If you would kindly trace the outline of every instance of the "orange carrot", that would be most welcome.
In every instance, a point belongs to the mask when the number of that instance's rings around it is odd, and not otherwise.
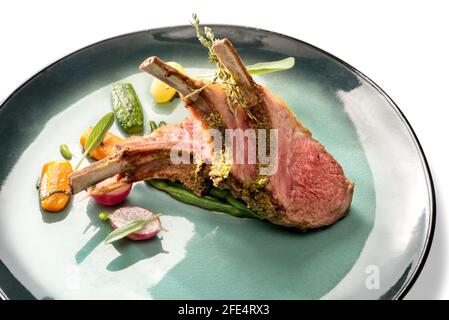
[[[116,145],[124,141],[124,139],[117,136],[113,134],[108,132],[100,145],[90,152],[89,156],[96,160],[100,160],[107,157],[115,154],[116,150]],[[91,132],[92,128],[90,128],[84,132],[81,137],[80,140],[81,145],[84,146]]]
[[[43,168],[39,184],[39,195],[42,209],[49,212],[59,212],[66,206],[70,198],[70,189],[68,177],[73,171],[70,162],[63,160],[65,161],[52,161],[45,164]]]

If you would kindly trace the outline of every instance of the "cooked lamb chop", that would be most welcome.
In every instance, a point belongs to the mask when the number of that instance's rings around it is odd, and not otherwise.
[[[265,216],[274,223],[291,226],[299,226],[303,228],[316,228],[331,224],[344,216],[347,212],[352,200],[354,184],[345,177],[342,167],[325,149],[318,141],[312,138],[310,131],[305,128],[281,99],[255,83],[229,40],[225,39],[216,43],[213,48],[220,60],[227,68],[237,83],[253,102],[252,107],[250,111],[268,120],[270,128],[278,129],[278,146],[277,150],[278,170],[274,175],[270,176],[269,181],[265,187],[265,193],[269,195],[270,202],[256,211],[264,211]],[[252,207],[258,206],[258,200]],[[272,206],[273,204],[274,210],[268,208]]]
[[[225,137],[225,129],[242,129],[243,131],[252,128],[249,117],[240,105],[230,106],[227,100],[226,92],[222,84],[213,84],[198,80],[192,79],[168,65],[157,57],[150,57],[141,64],[140,69],[145,72],[149,73],[163,81],[174,88],[183,96],[189,97],[184,100],[185,106],[189,109],[195,119],[201,123],[203,129],[215,129],[221,132],[221,137]],[[256,172],[256,164],[246,162],[241,164],[233,160],[232,172],[232,176],[237,179],[242,183],[254,177]],[[248,150],[250,142],[246,141],[242,147],[245,150],[238,150],[246,154]],[[212,180],[221,181],[221,176],[214,177],[212,176]],[[195,90],[200,90],[200,93],[195,94]],[[212,155],[218,159],[219,154]],[[234,152],[235,157],[239,152]],[[212,171],[212,174],[220,170]]]
[[[353,183],[346,178],[340,165],[296,118],[283,101],[263,87],[254,82],[229,40],[225,39],[214,44],[213,49],[220,61],[227,69],[237,84],[244,99],[244,104],[234,103],[230,104],[226,95],[226,89],[220,84],[211,84],[190,78],[167,65],[157,57],[151,57],[142,63],[141,70],[151,74],[173,87],[183,96],[188,96],[183,100],[196,121],[200,122],[203,130],[202,136],[206,141],[209,137],[204,130],[210,128],[218,129],[222,132],[226,129],[253,129],[258,130],[277,129],[277,137],[275,154],[277,169],[272,175],[261,174],[263,167],[258,156],[257,163],[232,164],[230,170],[223,170],[229,167],[228,163],[213,161],[200,167],[192,165],[175,165],[167,159],[168,149],[180,146],[176,139],[160,142],[157,137],[136,138],[131,144],[120,146],[116,156],[94,164],[73,175],[70,179],[74,193],[115,174],[120,173],[125,181],[135,181],[152,178],[165,178],[174,179],[179,174],[179,180],[199,193],[204,189],[205,179],[210,178],[216,186],[229,190],[237,197],[245,201],[247,205],[261,216],[276,224],[304,229],[327,226],[346,215],[351,202],[353,191]],[[246,154],[250,148],[257,147],[263,142],[257,138],[254,146],[248,141],[240,151]],[[216,154],[207,147],[199,153],[209,159],[216,159]],[[192,156],[197,156],[190,140],[184,147],[181,142],[181,149],[192,152]],[[265,134],[267,146],[273,141]]]
[[[118,175],[116,187],[126,184],[151,178],[156,179],[165,179],[181,182],[197,194],[201,194],[206,186],[205,180],[208,176],[209,169],[206,162],[193,161],[193,159],[205,159],[210,157],[207,144],[200,145],[201,139],[198,135],[198,128],[200,124],[192,118],[188,118],[177,125],[167,125],[158,129],[148,136],[127,138],[122,144],[116,146],[117,150],[116,155],[96,162],[70,175],[70,183],[73,195],[110,177]],[[171,158],[172,153],[184,152],[188,159],[183,163],[174,164]],[[113,186],[103,186],[104,190],[110,190]]]

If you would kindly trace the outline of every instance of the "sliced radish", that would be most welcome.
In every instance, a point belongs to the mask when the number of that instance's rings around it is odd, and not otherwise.
[[[134,221],[139,220],[146,220],[151,218],[156,215],[149,210],[141,207],[133,206],[126,206],[116,210],[114,213],[109,215],[109,219],[113,228],[116,229],[128,224]],[[162,226],[159,218],[157,218],[148,223],[141,229],[137,232],[129,235],[127,237],[132,240],[143,240],[151,238],[155,236],[162,230]]]
[[[112,177],[99,183],[93,188],[89,188],[88,193],[94,200],[103,205],[110,206],[116,205],[122,202],[126,199],[130,192],[132,188],[132,184],[123,184],[122,182],[118,182],[116,177]]]

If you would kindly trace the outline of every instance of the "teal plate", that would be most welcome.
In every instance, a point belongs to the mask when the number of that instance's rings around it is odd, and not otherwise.
[[[121,241],[109,246],[102,243],[111,227],[96,217],[104,208],[78,194],[61,214],[41,213],[34,184],[44,163],[60,158],[58,146],[65,142],[77,155],[81,153],[78,141],[80,134],[110,109],[110,86],[116,81],[129,81],[134,85],[144,107],[146,119],[176,123],[189,114],[177,98],[168,105],[156,105],[148,92],[153,77],[138,72],[138,66],[147,56],[154,55],[181,63],[192,76],[212,69],[207,63],[207,52],[196,40],[191,27],[185,26],[158,29],[123,35],[94,44],[69,55],[47,67],[22,85],[0,107],[0,141],[3,152],[0,170],[0,284],[2,297],[12,299],[331,299],[337,298],[392,299],[402,297],[414,282],[425,260],[431,242],[435,218],[434,194],[429,170],[417,139],[403,115],[388,96],[367,77],[335,57],[299,40],[267,31],[243,27],[215,25],[216,36],[230,38],[247,64],[295,56],[297,65],[288,71],[257,76],[256,80],[283,98],[299,118],[341,163],[347,175],[357,185],[349,215],[329,228],[301,234],[264,222],[240,219],[183,204],[142,183],[136,183],[126,203],[150,208],[163,214],[162,223],[168,231],[157,238],[144,242]],[[121,134],[116,126],[112,131]]]

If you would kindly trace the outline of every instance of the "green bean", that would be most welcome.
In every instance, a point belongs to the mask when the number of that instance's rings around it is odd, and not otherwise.
[[[233,216],[240,217],[244,217],[240,210],[237,209],[230,205],[219,202],[215,200],[199,197],[193,194],[189,195],[182,195],[178,193],[174,192],[169,192],[170,196],[182,202],[197,206],[205,209],[218,211],[227,213]]]
[[[158,128],[158,127],[155,121],[151,120],[149,123],[151,131],[152,132]]]
[[[243,212],[245,212],[245,214],[253,218],[259,218],[258,215],[251,210],[243,203],[239,200],[233,197],[232,195],[228,194],[227,194],[225,198],[226,201],[232,206],[238,209]]]
[[[212,188],[211,188],[209,192],[212,196],[220,199],[225,200],[226,194],[224,191],[214,187]]]
[[[162,191],[169,192],[182,193],[184,192],[189,193],[191,192],[186,189],[185,189],[178,187],[172,185],[162,180],[158,180],[154,179],[145,181],[155,188]]]
[[[241,210],[229,204],[220,201],[211,197],[200,197],[196,195],[192,192],[185,189],[173,186],[164,181],[158,180],[147,180],[147,182],[155,188],[159,190],[167,192],[171,196],[176,199],[182,202],[197,206],[205,209],[218,211],[227,213],[233,216],[240,217],[246,217],[253,218],[258,217],[253,214],[249,214],[248,209],[244,210]]]
[[[190,191],[189,189],[182,184],[178,182],[171,182],[166,184],[174,187],[177,187],[185,190]]]
[[[164,121],[160,121],[158,126],[159,128],[166,125],[168,124]]]
[[[213,200],[218,201],[220,200],[216,198],[208,195],[203,195],[205,196],[201,196],[204,198]]]
[[[248,215],[254,218],[256,218],[260,219],[260,217],[254,212],[247,207],[244,203],[237,199],[232,196],[229,192],[216,188],[212,188],[209,192],[212,196],[217,198],[223,200],[227,201],[229,204],[238,209],[245,212]]]
[[[164,191],[168,193],[174,198],[185,203],[191,204],[205,209],[221,211],[231,214],[235,216],[241,216],[240,210],[237,209],[227,204],[218,201],[197,196],[192,192],[187,190],[172,186],[164,181],[156,180],[152,180],[148,182],[154,187],[160,190]]]

